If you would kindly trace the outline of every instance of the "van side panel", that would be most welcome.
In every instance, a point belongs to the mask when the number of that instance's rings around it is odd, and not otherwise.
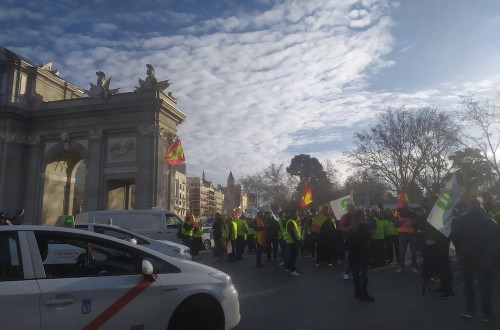
[[[109,224],[109,219],[112,219],[112,225],[120,227],[154,239],[168,240],[176,242],[180,241],[176,236],[182,222],[178,216],[173,213],[168,211],[148,210],[122,210],[118,211],[94,211],[83,213],[77,216],[77,222],[82,223],[92,223]]]

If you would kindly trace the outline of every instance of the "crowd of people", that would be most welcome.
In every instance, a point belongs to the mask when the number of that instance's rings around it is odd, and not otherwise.
[[[442,299],[454,298],[450,257],[450,244],[453,243],[462,265],[464,296],[466,300],[466,307],[462,315],[469,318],[475,317],[473,282],[474,276],[478,276],[481,289],[482,314],[485,321],[492,319],[491,294],[490,280],[496,267],[500,270],[500,203],[484,198],[482,204],[476,198],[463,205],[457,205],[453,210],[451,236],[447,237],[427,222],[428,215],[439,196],[431,196],[423,199],[419,207],[412,207],[406,202],[397,209],[384,209],[382,205],[368,209],[351,204],[347,206],[347,212],[337,220],[328,205],[300,212],[293,210],[280,212],[276,218],[271,211],[259,211],[254,218],[248,218],[243,214],[239,216],[216,214],[211,228],[215,245],[213,250],[215,259],[232,262],[242,259],[246,250],[247,254],[255,254],[255,264],[257,268],[267,267],[264,261],[277,263],[293,276],[300,276],[300,271],[295,265],[299,255],[313,257],[316,267],[331,267],[335,264],[343,264],[343,279],[348,280],[352,279],[355,297],[363,301],[375,301],[368,291],[368,269],[397,264],[397,273],[404,274],[407,270],[406,254],[409,248],[409,272],[421,274],[423,294],[430,289],[431,280],[439,279],[440,286],[431,291],[439,292]],[[187,218],[185,224],[191,222]]]

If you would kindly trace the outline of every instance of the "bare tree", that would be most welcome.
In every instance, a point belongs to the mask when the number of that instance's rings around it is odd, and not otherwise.
[[[381,181],[379,176],[374,172],[360,170],[358,169],[345,180],[345,189],[351,192],[354,200],[355,204],[367,207],[371,207],[375,205],[382,204],[392,200],[387,195],[387,184]]]
[[[249,194],[253,196],[253,201],[257,206],[268,202],[274,210],[284,209],[288,205],[291,198],[291,195],[297,183],[295,179],[286,172],[284,164],[278,165],[273,163],[257,174],[244,177],[241,182]]]
[[[338,170],[332,160],[328,159],[326,159],[321,161],[324,170],[329,181],[332,185],[332,189],[335,191],[340,190],[340,185],[339,174]]]
[[[498,179],[500,176],[500,170],[497,157],[497,153],[500,145],[500,115],[498,106],[488,100],[481,103],[474,99],[472,95],[460,97],[465,108],[461,113],[462,125],[463,129],[461,131],[464,146],[474,149],[479,149],[480,153],[485,160],[490,163],[494,170]]]
[[[451,115],[444,112],[439,112],[435,109],[430,107],[422,107],[414,109],[407,109],[403,106],[396,108],[389,107],[387,111],[378,116],[376,123],[367,130],[355,134],[354,147],[346,151],[350,165],[359,169],[374,171],[395,191],[399,191],[420,179],[428,185],[429,177],[433,176],[434,182],[442,180],[446,171],[449,167],[447,160],[448,155],[455,150],[458,142],[456,126]],[[429,172],[424,176],[425,171]]]

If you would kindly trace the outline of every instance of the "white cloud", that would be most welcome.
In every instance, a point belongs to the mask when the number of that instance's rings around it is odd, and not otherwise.
[[[447,105],[457,101],[452,97],[464,89],[486,90],[499,85],[500,77],[485,79],[480,83],[468,82],[441,85],[414,91],[370,91],[369,78],[396,63],[389,58],[395,43],[391,30],[394,26],[388,7],[397,7],[400,3],[380,1],[275,1],[267,11],[239,11],[203,21],[195,21],[196,15],[165,11],[117,12],[106,21],[86,15],[88,30],[73,30],[63,33],[65,27],[73,26],[71,20],[87,12],[85,8],[40,29],[23,29],[22,33],[34,39],[42,35],[48,45],[38,44],[30,50],[25,47],[15,48],[21,55],[47,62],[52,60],[65,78],[83,88],[96,81],[95,72],[100,69],[113,78],[112,87],[124,92],[133,90],[138,78],[146,78],[146,63],[153,64],[158,80],[170,79],[173,83],[169,88],[177,98],[179,107],[189,117],[178,129],[186,154],[189,175],[200,175],[204,169],[209,180],[224,184],[230,169],[239,178],[275,163],[288,163],[295,154],[306,152],[317,158],[339,157],[352,138],[353,133],[362,129],[389,105]],[[156,28],[149,31],[147,22],[162,14],[161,22],[169,22],[165,17],[180,22],[177,32],[163,33]],[[15,34],[7,34],[8,43],[15,43]],[[143,22],[144,30],[128,27]]]

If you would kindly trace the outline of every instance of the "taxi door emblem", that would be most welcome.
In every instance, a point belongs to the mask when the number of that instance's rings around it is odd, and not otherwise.
[[[83,299],[82,302],[82,314],[89,314],[91,311],[91,299]]]

